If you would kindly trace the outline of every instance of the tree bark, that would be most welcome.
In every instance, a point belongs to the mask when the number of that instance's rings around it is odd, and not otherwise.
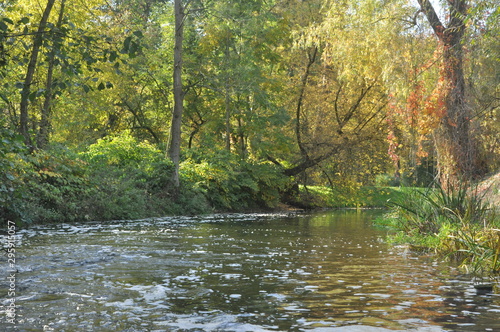
[[[20,112],[20,134],[24,137],[26,145],[32,149],[33,149],[32,142],[29,132],[28,126],[29,118],[29,113],[28,111],[30,94],[37,63],[41,45],[42,45],[43,37],[49,16],[54,4],[55,0],[48,0],[33,41],[33,45],[21,93]]]
[[[303,103],[305,95],[305,90],[307,86],[308,79],[311,71],[311,67],[315,62],[317,58],[318,51],[318,47],[314,47],[313,49],[308,51],[308,60],[305,71],[302,77],[296,108],[296,119],[295,132],[296,136],[297,144],[301,153],[302,157],[308,159],[308,155],[307,151],[304,146],[302,139],[302,127],[301,120]]]
[[[442,186],[450,186],[454,187],[462,181],[468,181],[479,175],[480,169],[476,143],[471,130],[472,113],[466,97],[466,91],[463,67],[463,39],[465,31],[465,20],[467,13],[467,0],[448,1],[450,12],[448,26],[443,25],[429,0],[418,0],[419,4],[434,32],[442,44],[443,50],[442,66],[440,76],[443,86],[441,93],[444,110],[440,124],[434,135],[434,141],[438,159],[438,171]]]
[[[175,33],[174,56],[173,81],[174,105],[171,123],[170,138],[170,143],[168,151],[169,158],[170,158],[174,165],[174,171],[172,175],[172,180],[176,193],[180,186],[179,174],[181,135],[181,127],[183,108],[184,93],[182,83],[182,73],[183,36],[183,27],[185,15],[183,6],[180,0],[174,0],[175,22]]]

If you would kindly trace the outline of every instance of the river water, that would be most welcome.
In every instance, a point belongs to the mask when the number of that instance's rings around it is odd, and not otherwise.
[[[314,331],[500,331],[500,295],[494,294],[478,295],[470,277],[461,274],[453,264],[441,262],[434,258],[413,254],[400,247],[392,247],[385,243],[385,230],[374,227],[373,221],[378,212],[337,211],[308,214],[284,215],[277,214],[217,215],[190,218],[180,217],[104,223],[67,224],[35,227],[16,231],[16,312],[15,327],[7,320],[6,308],[9,303],[7,272],[3,269],[0,284],[0,330],[27,331]],[[7,257],[2,255],[0,264],[7,267]]]

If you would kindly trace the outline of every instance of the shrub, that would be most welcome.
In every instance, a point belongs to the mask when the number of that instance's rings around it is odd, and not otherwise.
[[[195,160],[190,158],[181,164],[181,174],[183,182],[188,184],[204,193],[212,206],[217,209],[224,209],[239,210],[243,208],[270,207],[276,206],[279,201],[281,192],[288,180],[275,165],[266,162],[246,161],[223,150],[208,158]]]
[[[392,175],[386,174],[377,174],[375,178],[375,185],[378,186],[384,186],[382,187],[391,186],[389,187],[399,186],[401,183],[400,179],[396,178]]]
[[[73,221],[82,219],[82,214],[85,212],[81,203],[90,194],[89,179],[87,176],[84,162],[78,159],[76,155],[67,150],[61,149],[52,149],[48,151],[39,150],[30,155],[26,156],[26,161],[23,167],[24,171],[23,180],[26,186],[25,209],[26,210],[25,221],[50,222]]]
[[[23,142],[23,137],[17,134],[8,128],[0,127],[0,208],[0,218],[5,221],[9,220],[14,221],[19,221],[27,218],[25,215],[24,198],[26,197],[26,186],[22,178],[24,173],[23,168],[25,164],[23,160],[26,152]]]
[[[139,142],[127,132],[126,132],[116,136],[109,136],[99,140],[94,144],[90,145],[86,151],[80,154],[82,158],[89,162],[92,167],[97,167],[116,166],[122,168],[128,166],[139,168],[146,168],[154,163],[165,159],[161,151],[148,142]]]
[[[169,214],[168,193],[170,189],[170,178],[173,171],[173,164],[165,158],[164,154],[154,146],[146,142],[140,142],[127,133],[118,136],[108,137],[99,140],[80,155],[88,164],[88,173],[92,182],[93,194],[87,200],[87,218],[104,220],[117,219],[132,219]]]

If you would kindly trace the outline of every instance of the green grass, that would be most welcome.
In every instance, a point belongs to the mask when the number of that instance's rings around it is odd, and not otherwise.
[[[420,250],[433,251],[443,256],[449,257],[457,261],[461,267],[469,273],[478,275],[491,274],[498,274],[500,270],[500,221],[494,209],[476,185],[469,185],[465,182],[457,187],[444,187],[437,185],[433,188],[422,190],[411,190],[411,188],[398,199],[394,200],[389,213],[382,219],[378,220],[379,223],[394,230],[394,234],[388,238],[390,242],[409,244],[411,248]]]
[[[358,188],[348,188],[334,189],[322,186],[300,186],[300,191],[299,200],[315,207],[334,208],[382,208],[387,206],[388,202],[398,199],[405,192],[406,188],[394,187],[385,187],[365,186]]]

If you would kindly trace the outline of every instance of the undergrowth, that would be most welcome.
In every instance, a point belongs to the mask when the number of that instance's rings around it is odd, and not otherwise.
[[[171,178],[174,168],[163,152],[147,142],[139,142],[128,134],[103,138],[80,153],[58,146],[53,146],[47,150],[37,150],[31,153],[22,148],[22,140],[18,146],[11,144],[7,147],[0,146],[0,157],[4,165],[3,184],[0,188],[0,213],[4,220],[11,220],[23,224],[99,220],[134,219],[170,215],[190,215],[210,213],[216,211],[242,211],[253,208],[273,208],[279,203],[281,192],[288,180],[273,163],[241,159],[225,152],[216,153],[202,159],[193,155],[185,157],[181,167],[181,187],[178,193],[173,187]],[[13,136],[12,141],[16,142],[17,138]]]

